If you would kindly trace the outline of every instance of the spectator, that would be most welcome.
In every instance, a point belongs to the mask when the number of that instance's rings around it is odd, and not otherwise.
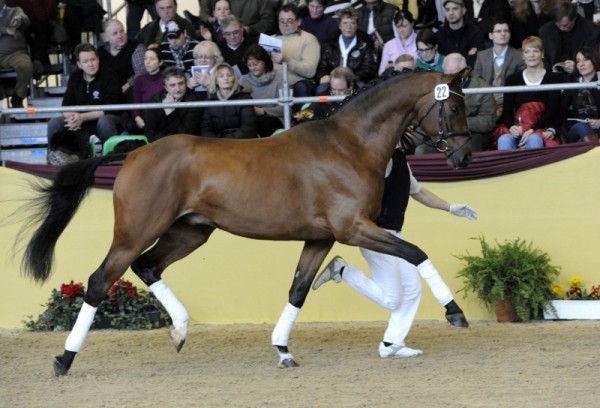
[[[325,15],[324,11],[327,0],[309,0],[308,5],[308,16],[302,18],[300,26],[301,29],[314,35],[318,40],[322,48],[325,43],[336,41],[338,34],[338,25],[334,19],[329,15]]]
[[[520,48],[523,40],[528,37],[538,35],[540,26],[539,9],[539,2],[535,2],[538,6],[537,11],[533,2],[529,0],[514,0],[514,4],[512,8],[511,17],[511,38],[510,45],[516,49]]]
[[[417,47],[417,68],[426,70],[430,70],[438,72],[443,72],[443,64],[444,56],[439,53],[438,39],[431,29],[427,28],[418,32],[416,37]]]
[[[127,28],[128,38],[135,39],[141,28],[141,21],[146,10],[153,21],[157,20],[159,17],[155,7],[155,0],[126,0],[127,4],[126,24]]]
[[[574,89],[566,89],[561,96],[559,112],[557,119],[552,126],[555,130],[565,128],[567,132],[564,138],[566,142],[571,143],[580,141],[589,142],[593,141],[598,143],[600,132],[600,91],[596,88]],[[597,72],[600,68],[600,59],[594,48],[588,47],[583,47],[576,53],[575,60],[576,61],[574,76],[575,80],[581,83],[598,82]],[[567,117],[576,119],[573,121],[568,121]]]
[[[19,7],[7,7],[4,0],[0,0],[0,68],[6,68],[14,70],[16,74],[16,84],[10,102],[11,107],[16,108],[23,108],[23,100],[27,97],[29,85],[33,75],[33,65],[28,52],[28,46],[25,37],[25,31],[31,23],[25,12]]]
[[[274,30],[274,20],[273,7],[270,0],[229,0],[232,14],[239,17],[242,22],[244,31],[247,36],[258,37],[260,33],[271,34]],[[215,6],[216,0],[199,0],[200,10],[200,19],[207,21],[212,21],[212,16]]]
[[[524,68],[523,60],[521,54],[515,49],[509,45],[511,36],[509,24],[506,21],[498,20],[489,26],[489,39],[492,41],[493,47],[478,52],[473,72],[487,83],[493,86],[503,86],[507,77]],[[503,98],[503,93],[498,93],[493,95],[496,101],[498,119],[501,115]]]
[[[441,1],[433,0],[417,0],[418,17],[418,21],[415,25],[415,29],[418,31],[427,28],[436,28],[440,27],[443,23],[444,19],[444,11],[442,6]]]
[[[504,97],[501,125],[496,130],[498,150],[521,148],[538,148],[557,145],[556,131],[549,127],[558,113],[560,97],[560,91],[544,91],[542,92],[532,92],[506,93]],[[560,79],[555,74],[546,70],[543,63],[544,53],[544,47],[542,41],[539,37],[532,36],[525,39],[522,45],[522,52],[526,67],[522,72],[518,72],[508,77],[505,82],[505,86],[536,86],[542,84],[560,83]]]
[[[483,36],[475,24],[466,21],[464,17],[466,10],[463,0],[444,0],[443,4],[446,18],[444,25],[438,30],[436,34],[439,46],[439,52],[444,55],[455,52],[459,53],[465,57],[469,66],[474,65],[477,52],[483,49]]]
[[[229,106],[211,106],[204,109],[204,114],[201,127],[202,135],[210,137],[244,139],[257,137],[257,123],[254,107],[249,105],[237,106],[227,105]],[[226,63],[222,63],[216,66],[211,76],[208,100],[219,101],[249,100],[253,98],[246,92],[241,90],[232,67]]]
[[[197,100],[203,100],[207,99],[208,87],[210,83],[210,78],[215,66],[223,62],[223,58],[219,47],[212,41],[205,40],[196,45],[193,50],[194,64],[191,71],[186,73],[187,78],[187,86],[191,89],[193,89]],[[196,68],[193,67],[201,67],[203,68]]]
[[[129,100],[130,92],[129,90],[133,85],[135,78],[145,72],[144,63],[144,57],[145,47],[136,41],[128,38],[123,25],[118,19],[111,19],[104,22],[104,35],[105,43],[98,49],[98,53],[100,60],[101,68],[111,69],[116,75],[116,78],[121,87],[123,93],[126,97],[125,100]]]
[[[221,24],[224,18],[231,15],[231,11],[230,4],[228,0],[220,0],[216,1],[212,15],[213,19],[205,23],[208,27],[210,31],[211,35],[211,40],[215,42],[219,42],[225,39],[224,38]],[[204,36],[205,39],[209,39],[205,34]]]
[[[150,48],[145,51],[144,60],[145,73],[136,77],[135,80],[132,93],[132,103],[137,104],[141,104],[150,102],[152,97],[164,88],[163,84],[162,71],[164,64],[162,60],[161,53],[155,48]],[[137,109],[132,112],[133,123],[128,126],[128,130],[137,133],[143,131],[145,124],[140,110]]]
[[[150,142],[155,141],[163,137],[176,134],[185,134],[198,135],[202,114],[202,108],[166,108],[162,109],[147,109],[142,112],[142,116],[145,124],[144,133]],[[175,66],[165,68],[162,76],[163,80],[164,89],[156,94],[151,98],[150,102],[155,103],[163,103],[168,104],[180,102],[192,102],[196,101],[193,91],[186,87],[186,80],[185,71]]]
[[[117,104],[122,103],[122,93],[119,83],[111,72],[100,69],[99,57],[95,47],[87,43],[81,43],[75,48],[74,52],[78,69],[70,75],[66,90],[62,102],[62,106],[88,106],[92,109],[94,105]],[[82,112],[63,112],[62,116],[52,118],[48,123],[48,163],[56,165],[60,165],[77,158],[71,157],[56,149],[53,138],[67,130],[82,133],[86,138],[86,143],[89,135],[95,135],[102,143],[112,136],[120,133],[121,122],[120,116],[99,110],[92,110]]]
[[[315,86],[314,78],[319,63],[320,55],[320,46],[318,41],[314,35],[300,29],[300,21],[298,17],[298,11],[296,7],[292,5],[284,5],[279,10],[277,14],[280,34],[274,36],[282,41],[282,48],[281,52],[272,52],[271,56],[274,63],[279,64],[286,62],[288,67],[288,84],[293,87],[294,96],[298,97],[311,96],[314,94]]]
[[[493,95],[488,93],[481,94],[470,94],[465,96],[465,108],[467,119],[467,127],[471,133],[471,147],[473,152],[488,150],[492,144],[492,134],[495,129],[497,120],[496,113],[496,104]],[[444,58],[444,74],[454,74],[467,67],[466,58],[459,53],[451,53]],[[467,79],[462,85],[463,88],[482,88],[491,86],[487,82],[472,72]]]
[[[328,95],[335,96],[349,96],[355,88],[355,76],[351,69],[342,66],[338,66],[332,70],[329,76],[331,77]],[[338,102],[330,102],[326,103],[316,102],[311,104],[309,108],[302,111],[295,117],[300,122],[306,119],[319,118],[326,116],[333,106],[337,106]]]
[[[488,33],[493,22],[497,20],[502,20],[507,22],[511,22],[511,9],[507,0],[472,0],[473,14],[474,19],[483,37],[483,45],[486,49],[492,45],[486,34]]]
[[[399,11],[394,17],[394,31],[395,35],[393,39],[385,43],[383,48],[379,71],[380,76],[387,68],[393,66],[394,62],[399,55],[406,54],[414,55],[415,59],[417,55],[416,34],[413,28],[414,26],[414,20],[410,11]]]
[[[408,72],[413,71],[417,68],[416,64],[416,60],[414,56],[410,54],[401,54],[393,61],[393,65],[384,71],[380,76],[383,78],[387,78],[396,72]]]
[[[141,30],[136,37],[136,39],[147,47],[154,46],[158,47],[162,43],[166,41],[165,35],[167,23],[174,20],[183,32],[184,30],[191,38],[195,40],[195,29],[190,21],[177,15],[177,4],[176,0],[155,0],[155,8],[159,17],[159,18],[145,25]]]
[[[41,74],[50,69],[50,61],[48,51],[52,42],[58,45],[64,46],[66,42],[66,32],[64,28],[57,20],[57,0],[10,0],[7,5],[11,7],[20,7],[28,17],[30,21],[29,27],[25,31],[26,39],[30,49],[31,60],[33,61],[34,74]]]
[[[256,44],[256,38],[245,35],[240,19],[236,15],[231,15],[224,18],[221,24],[221,26],[225,40],[217,43],[225,62],[226,62],[237,70],[242,74],[247,74],[248,70],[243,61],[247,50],[251,45]]]
[[[381,50],[384,44],[394,38],[394,33],[393,29],[394,25],[393,21],[395,14],[399,12],[399,8],[392,4],[379,0],[364,0],[364,7],[359,9],[359,17],[358,28],[372,37],[376,49]]]
[[[329,73],[337,66],[344,66],[350,68],[353,72],[360,88],[377,76],[377,58],[375,49],[372,39],[365,33],[358,30],[358,11],[352,7],[348,7],[337,11],[336,14],[339,23],[340,33],[339,38],[334,42],[325,44],[321,51],[321,55],[315,77],[319,85],[316,90],[317,95],[326,92],[329,85],[330,79]]]
[[[283,81],[283,77],[279,67],[275,68],[267,50],[256,44],[249,47],[245,56],[245,64],[248,68],[249,72],[240,78],[240,85],[249,90],[253,99],[263,99],[278,98]],[[257,118],[257,129],[258,135],[262,137],[271,135],[277,130],[283,127],[283,107],[278,104],[266,106],[255,106],[254,108]]]
[[[86,32],[101,33],[103,29],[102,24],[102,19],[106,12],[97,0],[69,0],[64,3],[66,3],[63,21],[65,27],[68,35],[70,49],[74,50],[81,41],[82,32]]]
[[[193,49],[198,43],[196,40],[191,40],[185,30],[181,28],[176,21],[171,21],[167,23],[165,32],[167,40],[160,45],[160,50],[165,66],[176,66],[181,69],[188,70],[194,65]]]
[[[581,16],[577,12],[577,6],[569,2],[562,2],[551,10],[550,15],[552,21],[545,24],[539,29],[539,35],[544,45],[552,44],[548,49],[545,55],[546,68],[551,69],[563,74],[569,74],[573,73],[575,67],[575,63],[572,59],[576,52],[584,46],[598,47],[600,40],[600,29],[595,24]],[[554,66],[559,63],[560,69]]]

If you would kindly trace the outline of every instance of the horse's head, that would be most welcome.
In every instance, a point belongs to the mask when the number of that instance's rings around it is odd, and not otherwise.
[[[446,155],[449,166],[456,168],[465,167],[471,162],[470,132],[467,127],[464,97],[461,86],[463,79],[467,77],[470,69],[466,68],[455,74],[451,75],[442,75],[440,82],[436,85],[434,90],[420,99],[416,106],[418,114],[417,132],[425,138],[424,142]]]

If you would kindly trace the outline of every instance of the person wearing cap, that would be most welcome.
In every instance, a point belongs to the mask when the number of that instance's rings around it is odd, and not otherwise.
[[[155,0],[155,7],[159,18],[145,25],[140,31],[136,37],[137,41],[143,44],[147,47],[152,46],[159,46],[163,41],[167,41],[165,36],[167,23],[171,21],[175,21],[181,29],[187,33],[190,38],[195,39],[195,30],[193,24],[188,20],[178,15],[177,14],[177,0]]]
[[[468,65],[472,67],[475,62],[477,51],[484,49],[483,36],[477,26],[474,22],[468,22],[465,17],[467,10],[463,0],[444,0],[443,5],[445,12],[445,20],[444,25],[435,33],[438,39],[439,47],[438,51],[443,55],[447,55],[455,52],[464,56],[467,60]]]
[[[198,42],[189,38],[187,32],[180,27],[176,21],[169,21],[166,26],[165,35],[167,40],[162,42],[160,45],[161,56],[164,62],[165,66],[175,66],[188,71],[194,64],[193,49],[198,43]]]

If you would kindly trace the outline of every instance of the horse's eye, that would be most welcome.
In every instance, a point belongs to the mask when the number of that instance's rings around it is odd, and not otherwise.
[[[459,111],[459,106],[457,105],[452,105],[451,107],[451,111],[453,114],[457,114]]]

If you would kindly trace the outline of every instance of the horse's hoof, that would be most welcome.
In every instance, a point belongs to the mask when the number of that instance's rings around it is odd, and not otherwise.
[[[180,333],[176,330],[171,330],[170,333],[170,339],[177,353],[180,351],[184,344],[186,339],[181,337]]]
[[[63,365],[61,356],[56,356],[53,362],[53,366],[54,372],[57,377],[66,375],[69,369]]]
[[[451,314],[446,314],[446,318],[450,324],[454,327],[461,328],[468,328],[469,324],[466,318],[462,312]]]
[[[288,358],[281,360],[278,365],[279,368],[295,368],[299,366],[293,359],[294,358]]]

